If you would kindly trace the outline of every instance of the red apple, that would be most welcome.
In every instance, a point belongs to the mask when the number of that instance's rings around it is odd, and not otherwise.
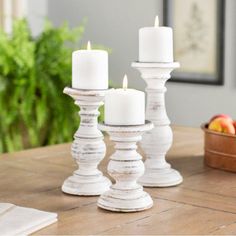
[[[224,118],[229,119],[232,123],[233,121],[233,120],[229,115],[225,114],[218,114],[216,115],[211,118],[209,123],[213,121],[214,119],[219,118]]]
[[[217,118],[216,118],[210,122],[208,127],[211,131],[212,130],[224,133],[235,134],[235,128],[232,121],[227,117],[219,117]]]

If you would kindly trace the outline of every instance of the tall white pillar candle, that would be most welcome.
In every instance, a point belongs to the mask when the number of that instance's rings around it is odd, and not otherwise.
[[[78,89],[96,90],[103,89],[108,89],[108,53],[103,50],[92,50],[90,43],[88,41],[87,50],[78,50],[73,52],[72,57],[72,87]]]
[[[173,35],[172,28],[168,27],[160,27],[159,24],[159,20],[157,15],[155,21],[155,26],[153,27],[145,27],[140,29],[139,32],[139,62],[173,62]]]
[[[127,78],[125,75],[123,82],[123,89],[112,89],[107,92],[105,96],[105,124],[112,125],[140,125],[145,123],[145,96],[144,92],[133,89],[128,89],[127,87],[128,81],[127,83]]]

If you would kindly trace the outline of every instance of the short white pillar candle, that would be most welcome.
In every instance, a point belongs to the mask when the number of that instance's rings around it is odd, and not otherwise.
[[[104,89],[108,89],[108,53],[103,50],[92,50],[90,43],[88,41],[87,50],[78,50],[73,52],[72,57],[72,87],[78,89],[95,90]]]
[[[160,62],[158,63],[167,62],[173,62],[173,35],[172,28],[168,27],[160,27],[159,24],[159,20],[157,15],[155,21],[155,26],[153,27],[145,27],[140,29],[139,32],[139,62]]]
[[[123,89],[112,89],[107,92],[105,96],[105,124],[110,125],[140,125],[145,123],[145,96],[144,92],[133,89],[127,89],[128,82],[126,74],[123,81]]]

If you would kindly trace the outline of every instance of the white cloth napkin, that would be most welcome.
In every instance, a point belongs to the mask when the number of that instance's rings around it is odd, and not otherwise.
[[[46,212],[30,208],[26,208],[17,206],[9,203],[0,203],[0,235],[6,235],[10,236],[17,235],[27,235],[45,227],[57,221],[57,214],[55,213]]]

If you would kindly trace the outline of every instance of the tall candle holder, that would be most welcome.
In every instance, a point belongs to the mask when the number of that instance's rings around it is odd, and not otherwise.
[[[103,103],[104,98],[106,90],[82,90],[66,87],[63,92],[71,97],[75,100],[75,104],[80,107],[80,125],[74,136],[74,140],[72,144],[71,151],[72,156],[76,161],[79,167],[79,170],[74,171],[73,175],[67,178],[64,182],[62,186],[62,191],[69,194],[78,195],[84,195],[88,196],[99,195],[108,190],[111,183],[109,179],[103,176],[102,172],[98,170],[97,166],[104,157],[105,156],[106,148],[105,144],[103,140],[103,135],[97,127],[97,118],[100,114],[98,109]]]
[[[132,212],[141,211],[152,207],[153,202],[149,194],[143,191],[143,187],[137,183],[137,179],[144,173],[144,165],[142,160],[142,156],[136,152],[137,147],[136,143],[141,140],[142,134],[146,131],[150,130],[153,126],[152,122],[146,121],[145,125],[139,125],[115,126],[103,124],[99,124],[99,128],[104,131],[105,131],[110,135],[110,139],[115,142],[115,151],[110,158],[110,161],[108,165],[108,173],[114,178],[116,182],[112,185],[108,191],[102,194],[98,200],[98,206],[101,208],[112,211],[125,212]]]
[[[147,94],[146,119],[152,121],[154,125],[154,129],[144,134],[141,144],[147,158],[145,162],[145,174],[138,180],[144,187],[166,187],[178,185],[184,180],[178,171],[171,168],[170,164],[166,162],[165,156],[172,144],[173,136],[170,126],[170,121],[166,113],[165,100],[165,94],[166,90],[165,83],[171,77],[170,74],[172,70],[179,67],[179,62],[167,63],[146,63],[134,62],[131,66],[140,71],[142,77],[147,84],[146,90]]]

